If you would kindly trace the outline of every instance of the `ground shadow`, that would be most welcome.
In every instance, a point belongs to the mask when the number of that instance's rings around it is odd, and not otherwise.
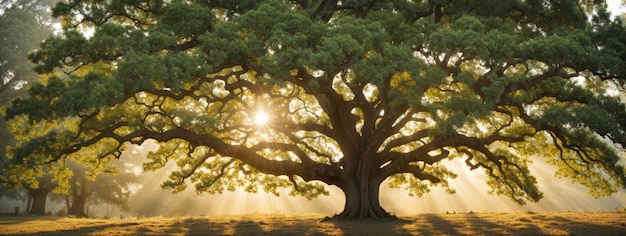
[[[0,216],[0,227],[3,225],[9,225],[18,224],[23,222],[30,221],[34,218],[33,217],[25,216]],[[57,220],[57,218],[42,217],[38,217],[35,219],[43,221],[50,221],[52,222]]]
[[[349,220],[331,221],[330,223],[344,235],[410,235],[412,234],[406,226],[412,224],[413,222],[399,218],[398,219],[382,220]]]
[[[258,222],[256,222],[249,220],[246,220],[235,223],[234,230],[234,234],[243,235],[252,235],[264,232],[268,232],[261,227],[261,226],[267,224],[262,221]],[[271,231],[270,232],[274,231],[281,232],[277,230],[281,229],[281,227],[280,227],[275,227],[278,228]]]
[[[217,224],[205,218],[187,218],[185,219],[180,219],[172,224],[164,233],[169,234],[199,235],[226,235],[226,229],[225,225],[221,224]]]
[[[550,217],[551,222],[549,223],[550,227],[555,229],[561,232],[567,232],[567,234],[586,235],[626,235],[626,222],[620,222],[612,224],[598,224],[590,223],[583,221],[573,221],[569,219],[559,216]]]
[[[70,235],[89,235],[96,234],[103,231],[112,228],[136,227],[139,224],[135,222],[128,222],[126,223],[117,223],[101,224],[90,226],[86,226],[78,227],[70,229],[64,229],[48,230],[44,228],[40,229],[37,233],[28,233],[28,235],[43,235],[50,236],[61,235],[65,236]],[[51,224],[54,224],[54,221],[50,221]],[[125,232],[120,231],[121,234]]]
[[[394,235],[543,235],[547,234],[566,235],[626,235],[626,213],[556,213],[550,214],[514,213],[489,213],[487,214],[424,214],[402,217],[397,220],[380,221],[372,220],[357,220],[321,222],[323,217],[278,215],[257,215],[230,217],[193,217],[155,218],[120,220],[113,219],[91,220],[82,222],[71,220],[36,218],[13,219],[0,218],[0,228],[8,228],[12,225],[19,230],[10,232],[0,230],[0,234],[59,235],[221,235],[383,235],[387,236]],[[37,230],[21,231],[19,227],[27,228],[36,223]],[[50,224],[67,224],[61,229],[54,229]]]
[[[584,217],[584,212],[580,218],[569,218],[557,215],[538,215],[530,213],[512,214],[504,214],[491,213],[487,214],[472,214],[442,215],[436,214],[418,215],[410,221],[416,224],[422,216],[426,220],[416,227],[414,231],[410,231],[410,234],[429,235],[544,235],[548,234],[561,235],[626,235],[626,220],[620,220],[608,219],[604,222],[596,220],[592,222],[586,222],[590,219]]]
[[[494,223],[493,220],[483,218],[478,216],[474,214],[467,214],[465,216],[468,223],[468,232],[476,232],[480,234],[487,235],[498,235],[507,234],[512,235],[519,234],[519,232],[523,231],[525,235],[540,235],[544,234],[541,229],[541,228],[536,225],[531,223],[532,221],[526,217],[517,218],[513,219],[507,219],[507,221],[502,223]]]
[[[331,223],[327,223],[321,222],[322,218],[318,218],[298,219],[297,217],[283,216],[273,216],[275,217],[264,219],[247,219],[236,222],[235,224],[233,233],[236,235],[260,235],[258,234],[267,235],[327,235],[332,234],[336,235],[337,231]]]
[[[440,234],[447,235],[460,235],[459,229],[466,226],[460,222],[456,222],[450,221],[438,215],[432,214],[423,215],[425,218],[425,222],[416,226],[417,228],[417,232],[422,235],[430,235],[435,234],[442,235]]]

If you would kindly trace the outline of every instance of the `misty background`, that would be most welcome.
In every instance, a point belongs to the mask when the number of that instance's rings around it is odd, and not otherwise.
[[[86,206],[86,213],[91,217],[133,217],[223,215],[254,214],[317,214],[330,215],[341,212],[344,202],[343,192],[333,186],[326,186],[331,195],[309,200],[303,197],[294,197],[285,192],[278,196],[260,191],[256,193],[249,193],[242,190],[215,195],[197,195],[192,185],[184,191],[173,195],[169,190],[162,189],[160,185],[175,167],[175,163],[168,163],[165,167],[154,172],[145,172],[140,169],[148,152],[156,150],[154,143],[147,143],[141,147],[135,146],[128,149],[118,161],[133,166],[140,180],[132,185],[128,211],[124,212],[114,205],[88,202]],[[489,188],[486,184],[487,176],[480,171],[469,171],[462,161],[447,161],[452,170],[458,172],[458,177],[450,181],[450,185],[456,190],[456,194],[447,194],[443,188],[433,187],[432,191],[419,198],[409,196],[408,191],[403,189],[391,189],[383,182],[380,195],[382,206],[398,215],[429,213],[493,212],[584,211],[626,211],[626,193],[622,192],[609,196],[595,199],[588,194],[586,187],[571,182],[567,179],[559,179],[553,176],[555,168],[543,162],[541,157],[531,165],[531,173],[537,177],[540,190],[544,192],[544,197],[540,202],[518,205],[505,196],[491,195],[487,193]],[[52,215],[67,211],[64,202],[58,197],[50,196],[46,208]],[[14,212],[15,206],[25,210],[26,202],[7,199],[3,197],[0,201],[0,211],[10,213]]]

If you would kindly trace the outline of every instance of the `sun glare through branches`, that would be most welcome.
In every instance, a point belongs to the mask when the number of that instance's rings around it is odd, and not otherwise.
[[[254,121],[257,125],[262,126],[267,124],[269,120],[268,114],[264,111],[261,109],[255,114]]]

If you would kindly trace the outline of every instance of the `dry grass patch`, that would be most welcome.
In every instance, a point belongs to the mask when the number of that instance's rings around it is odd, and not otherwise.
[[[626,235],[626,213],[616,212],[590,213],[586,212],[568,213],[489,213],[443,214],[425,214],[401,216],[400,220],[388,221],[378,221],[364,220],[337,222],[320,222],[324,215],[271,215],[255,214],[251,215],[191,217],[114,219],[85,219],[50,217],[0,217],[0,234],[23,235],[171,235],[257,235],[261,234],[272,235],[504,235],[541,235],[545,234],[562,235]]]

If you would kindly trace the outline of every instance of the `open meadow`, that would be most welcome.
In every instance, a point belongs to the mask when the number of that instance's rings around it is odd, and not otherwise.
[[[54,217],[19,217],[4,216],[0,217],[0,234],[17,235],[512,235],[626,235],[626,213],[620,212],[548,212],[542,213],[524,212],[522,213],[473,213],[451,214],[422,214],[407,216],[401,216],[399,220],[387,221],[375,221],[369,220],[334,222],[320,222],[325,217],[321,215],[272,215],[260,214],[221,216],[195,216],[113,219],[85,219]]]

